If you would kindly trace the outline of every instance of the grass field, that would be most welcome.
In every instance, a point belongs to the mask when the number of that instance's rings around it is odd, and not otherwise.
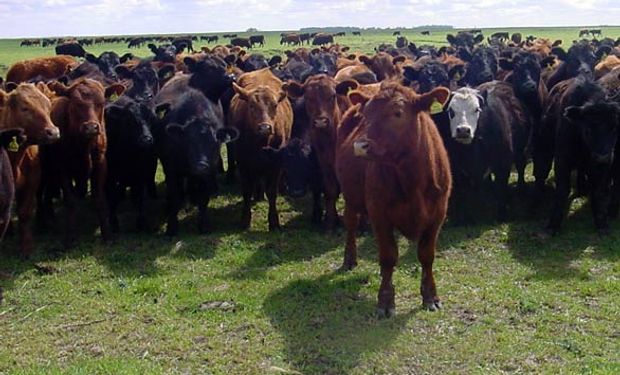
[[[612,224],[612,235],[602,238],[595,234],[588,205],[582,198],[574,201],[562,234],[552,239],[538,235],[549,213],[548,205],[531,214],[526,199],[513,193],[511,222],[499,225],[492,220],[493,200],[480,209],[480,220],[466,227],[447,226],[441,234],[435,267],[438,290],[445,308],[437,313],[422,311],[419,293],[420,271],[413,246],[400,239],[401,261],[395,275],[397,315],[389,320],[377,320],[373,314],[380,279],[376,246],[371,234],[360,237],[360,267],[349,273],[337,273],[343,254],[344,233],[328,236],[310,225],[310,198],[299,201],[278,198],[283,230],[275,234],[267,232],[265,201],[256,205],[251,231],[237,231],[241,202],[238,187],[223,184],[211,207],[213,234],[196,235],[196,210],[183,211],[180,238],[171,241],[163,236],[162,200],[150,202],[152,234],[136,234],[131,231],[134,218],[130,203],[122,207],[121,228],[126,229],[114,245],[102,246],[95,229],[94,204],[88,200],[81,203],[80,245],[67,252],[60,251],[63,212],[58,212],[58,224],[47,234],[37,235],[38,250],[32,262],[18,261],[15,236],[5,239],[0,260],[0,285],[4,291],[0,307],[0,374],[476,374],[524,373],[569,374],[619,374],[620,366],[620,224]],[[39,47],[21,48],[16,40],[0,41],[0,63],[7,66],[17,60],[52,52]],[[341,43],[369,52],[375,44],[394,40],[390,33],[341,38]],[[578,29],[526,29],[519,32],[558,39],[573,40]],[[264,53],[282,53],[273,32]],[[89,49],[95,52],[112,49],[125,52],[118,44]],[[618,38],[620,28],[608,28],[603,33]],[[435,34],[427,41],[440,43],[446,35]],[[412,33],[404,33],[417,43],[423,41]]]

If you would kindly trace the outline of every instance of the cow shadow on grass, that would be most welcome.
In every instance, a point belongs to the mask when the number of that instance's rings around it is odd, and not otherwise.
[[[586,280],[590,278],[589,273],[579,268],[575,261],[584,257],[590,257],[596,259],[605,259],[614,261],[620,259],[620,253],[618,249],[620,242],[620,226],[617,221],[611,223],[611,234],[606,236],[600,236],[594,227],[590,206],[585,198],[580,198],[563,223],[561,232],[555,236],[547,236],[542,230],[552,210],[543,211],[547,214],[537,220],[526,222],[514,223],[508,227],[506,246],[512,254],[513,258],[532,269],[532,278],[541,280],[575,278]]]
[[[398,313],[395,317],[385,320],[377,320],[374,315],[376,303],[375,299],[368,296],[367,286],[369,274],[352,274],[328,273],[317,278],[296,280],[275,291],[266,297],[263,304],[263,311],[269,318],[272,325],[284,336],[286,356],[283,360],[285,366],[294,366],[294,370],[306,374],[347,374],[357,366],[362,356],[389,349],[390,344],[413,316],[422,311],[416,310]],[[283,366],[275,362],[274,365]]]

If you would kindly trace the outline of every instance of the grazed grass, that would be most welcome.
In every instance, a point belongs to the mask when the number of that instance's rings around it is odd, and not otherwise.
[[[420,271],[413,246],[400,239],[401,259],[394,281],[397,293],[397,317],[379,321],[373,316],[379,280],[375,240],[368,234],[360,238],[360,266],[349,274],[336,271],[342,259],[344,235],[326,236],[309,224],[309,199],[294,201],[279,197],[283,232],[267,233],[266,202],[257,204],[251,231],[237,231],[241,200],[237,188],[220,184],[221,193],[211,204],[215,232],[207,235],[196,235],[196,212],[192,208],[182,213],[180,238],[171,241],[163,236],[162,201],[150,202],[152,234],[134,234],[131,229],[134,217],[128,202],[123,207],[120,224],[125,231],[114,245],[101,246],[95,229],[94,206],[89,200],[81,203],[80,245],[68,252],[59,251],[63,220],[47,234],[37,235],[38,250],[32,263],[16,260],[16,237],[6,238],[0,260],[4,298],[0,307],[0,374],[155,374],[159,373],[254,374],[427,374],[550,373],[616,374],[620,372],[620,227],[614,222],[611,235],[602,239],[594,234],[588,204],[576,199],[561,236],[548,240],[537,235],[550,210],[542,206],[537,214],[528,213],[525,199],[514,196],[512,206],[516,208],[512,222],[500,225],[487,218],[493,213],[492,199],[481,207],[481,220],[466,227],[448,227],[442,232],[436,263],[437,283],[445,308],[436,314],[422,311],[419,293]],[[50,267],[38,272],[33,263]],[[225,306],[209,302],[228,302]]]

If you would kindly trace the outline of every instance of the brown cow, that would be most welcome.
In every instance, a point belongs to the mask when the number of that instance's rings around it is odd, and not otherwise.
[[[41,89],[34,85],[21,83],[9,95],[0,90],[0,129],[13,128],[17,127],[23,130],[27,140],[19,148],[10,150],[9,155],[15,180],[17,203],[17,211],[19,223],[21,255],[26,258],[32,254],[34,244],[31,228],[31,222],[36,204],[36,198],[41,179],[41,170],[39,158],[39,144],[49,143],[58,140],[60,134],[59,130],[52,122],[50,117],[51,107],[51,102],[42,90],[45,86],[40,83]]]
[[[268,219],[269,223],[269,230],[279,229],[279,220],[276,204],[276,200],[281,172],[280,166],[268,150],[270,148],[278,150],[284,146],[290,138],[293,118],[292,107],[285,93],[282,89],[282,82],[267,68],[266,68],[244,74],[240,76],[237,83],[233,83],[235,94],[230,104],[229,123],[240,131],[240,137],[235,148],[237,161],[241,177],[244,203],[241,224],[244,229],[250,228],[251,219],[251,203],[252,195],[256,190],[257,183],[263,178],[269,203]]]
[[[365,55],[360,56],[359,60],[371,69],[376,75],[378,80],[381,81],[388,79],[398,78],[402,77],[401,68],[397,65],[407,59],[403,56],[394,57],[387,53],[383,52],[379,52],[371,58]]]
[[[598,79],[604,76],[611,71],[620,66],[620,57],[613,55],[609,55],[595,66],[595,79]]]
[[[326,211],[325,222],[325,229],[332,232],[335,228],[338,217],[336,209],[336,204],[340,191],[335,172],[335,155],[337,127],[340,122],[342,112],[341,108],[346,108],[346,104],[340,104],[336,91],[337,83],[335,79],[324,74],[320,74],[307,79],[303,85],[294,81],[288,82],[285,86],[289,96],[296,99],[304,97],[305,108],[310,124],[310,134],[311,144],[316,153],[322,177]]]
[[[54,183],[59,184],[62,190],[67,212],[66,230],[64,244],[67,248],[76,240],[76,215],[77,195],[85,196],[89,177],[95,200],[103,241],[109,241],[110,235],[106,198],[104,192],[107,167],[105,156],[107,145],[104,117],[105,100],[114,94],[121,95],[125,88],[120,84],[112,84],[106,88],[99,82],[82,77],[68,87],[58,82],[50,82],[50,88],[59,96],[53,101],[52,118],[55,124],[59,127],[62,137],[59,143],[48,146],[45,157],[48,158],[44,173],[44,183],[45,187],[54,187]]]
[[[357,263],[355,237],[359,216],[367,211],[378,245],[382,280],[378,296],[378,313],[381,318],[395,314],[394,289],[392,282],[392,274],[398,259],[398,247],[393,233],[396,228],[409,239],[418,241],[418,258],[422,266],[421,292],[425,308],[435,310],[441,306],[437,295],[432,270],[437,237],[446,215],[451,187],[451,173],[448,157],[437,129],[429,114],[432,104],[436,102],[443,103],[448,99],[449,91],[445,88],[437,88],[426,94],[418,95],[411,89],[394,82],[384,82],[376,96],[369,98],[354,90],[349,95],[352,101],[357,104],[346,113],[339,129],[336,159],[336,170],[345,200],[344,222],[348,232],[343,269],[352,269]]]
[[[42,80],[49,80],[58,78],[62,76],[70,69],[78,65],[77,61],[72,56],[60,55],[58,56],[34,58],[13,64],[7,73],[6,81],[16,83],[27,82],[33,79]]]

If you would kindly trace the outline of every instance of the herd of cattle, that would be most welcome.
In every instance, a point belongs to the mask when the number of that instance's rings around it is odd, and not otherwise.
[[[303,197],[309,189],[313,196],[312,221],[333,232],[339,222],[336,202],[342,192],[345,203],[343,221],[347,232],[343,269],[353,269],[357,263],[356,234],[359,226],[370,221],[378,243],[382,280],[378,298],[380,315],[393,315],[395,306],[392,275],[398,256],[394,230],[419,243],[418,256],[423,268],[421,290],[424,306],[432,311],[440,306],[432,271],[436,241],[450,204],[449,220],[465,224],[475,216],[475,196],[492,172],[497,199],[497,218],[504,221],[510,212],[508,181],[513,165],[518,173],[518,187],[523,190],[525,165],[532,159],[536,186],[533,202],[542,199],[551,167],[555,168],[555,199],[547,230],[557,233],[568,211],[571,172],[577,170],[577,194],[590,194],[596,229],[609,231],[609,219],[617,216],[620,206],[620,160],[615,158],[620,120],[620,39],[578,40],[565,50],[561,41],[503,36],[484,39],[481,33],[462,32],[447,36],[449,45],[440,48],[400,42],[398,46],[382,43],[371,57],[334,43],[314,49],[301,47],[270,59],[233,45],[205,47],[198,53],[182,53],[173,42],[149,46],[154,55],[143,59],[107,51],[98,56],[86,53],[82,61],[66,55],[30,59],[11,66],[0,95],[0,168],[0,206],[4,229],[9,222],[15,192],[22,255],[30,256],[35,245],[30,225],[35,213],[44,227],[54,216],[54,200],[62,198],[66,207],[65,245],[75,242],[77,201],[90,191],[95,201],[102,238],[107,241],[120,229],[116,210],[128,187],[136,205],[137,229],[148,228],[144,200],[155,197],[155,173],[158,161],[162,164],[166,183],[167,235],[178,235],[178,213],[186,198],[198,207],[198,229],[202,234],[212,228],[206,206],[216,189],[216,174],[223,172],[220,151],[222,143],[228,147],[227,180],[240,181],[243,198],[240,227],[250,228],[252,203],[267,195],[269,230],[280,228],[276,199],[279,189],[292,197]]]

